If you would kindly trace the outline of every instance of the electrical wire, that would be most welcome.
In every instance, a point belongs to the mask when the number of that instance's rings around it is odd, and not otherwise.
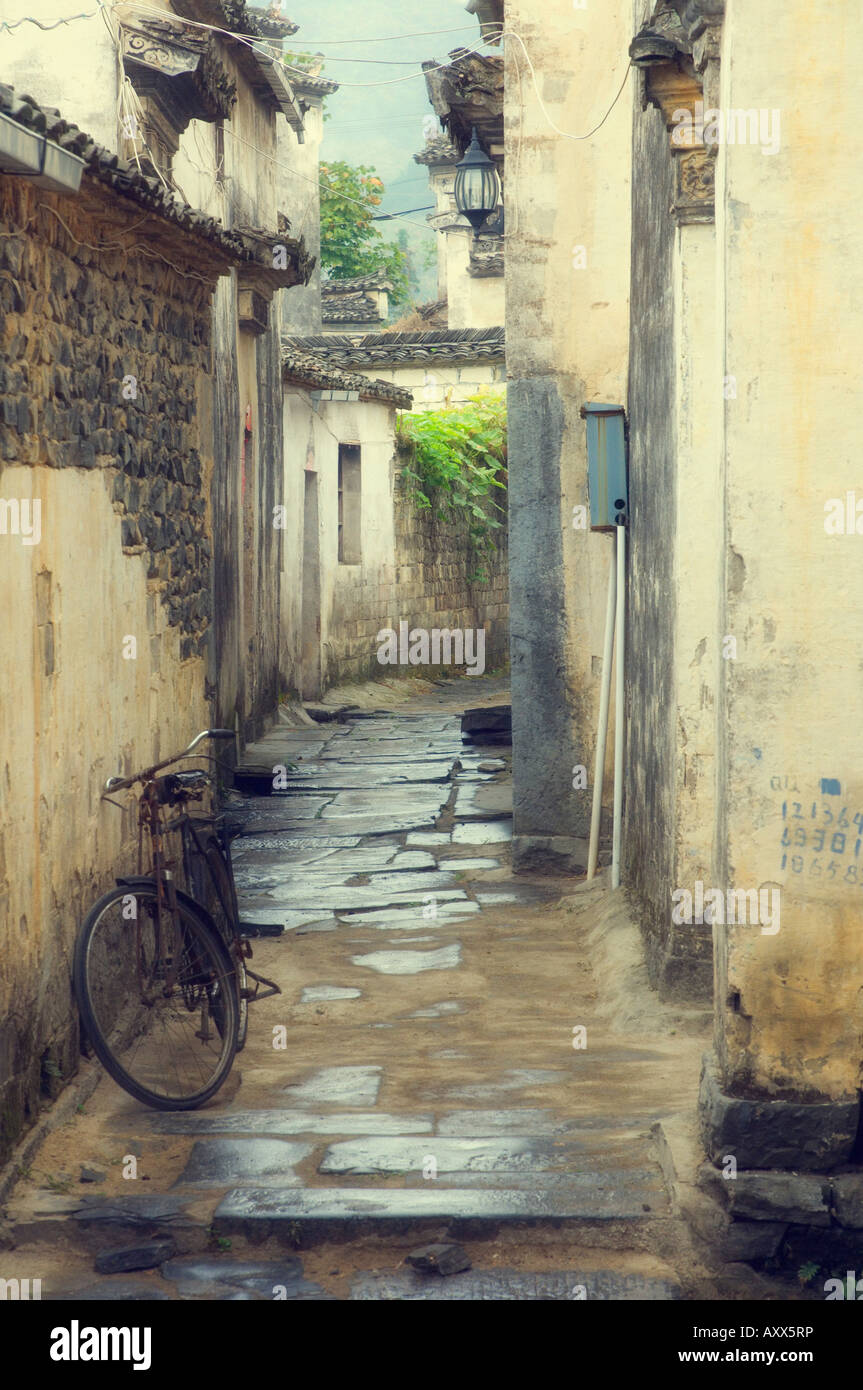
[[[517,40],[524,54],[531,75],[536,96],[542,113],[550,127],[563,138],[579,141],[588,139],[602,128],[616,106],[625,88],[632,65],[631,58],[627,63],[622,82],[611,104],[600,121],[588,132],[578,135],[562,130],[551,118],[541,96],[535,70],[523,38],[516,31],[504,30],[502,38],[513,38]]]
[[[284,169],[293,176],[334,193],[345,200],[365,208],[367,204],[360,200],[339,191],[335,185],[302,173],[297,170],[291,168],[282,161],[264,151],[235,132],[228,123],[224,128],[226,133],[230,134],[232,138],[249,147],[262,157],[268,160],[276,166]],[[436,232],[426,223],[413,222],[412,224],[428,232]]]

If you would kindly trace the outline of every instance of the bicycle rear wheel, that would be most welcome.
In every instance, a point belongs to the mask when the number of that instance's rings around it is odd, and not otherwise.
[[[221,940],[191,903],[178,902],[176,918],[164,907],[158,920],[156,884],[117,887],[96,903],[83,925],[76,943],[73,976],[83,1026],[100,1061],[116,1082],[142,1103],[164,1110],[193,1109],[217,1093],[230,1071],[237,1045],[238,1004],[233,965]]]

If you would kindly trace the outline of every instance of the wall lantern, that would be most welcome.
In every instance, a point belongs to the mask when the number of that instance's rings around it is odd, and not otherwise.
[[[473,225],[475,238],[478,238],[483,225],[494,213],[499,203],[501,190],[500,179],[495,165],[482,148],[474,126],[471,142],[464,156],[456,168],[454,192],[457,209]]]

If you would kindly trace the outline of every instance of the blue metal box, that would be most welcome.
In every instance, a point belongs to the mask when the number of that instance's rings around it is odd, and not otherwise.
[[[588,477],[591,529],[603,531],[614,530],[616,526],[626,524],[628,519],[627,460],[625,413],[623,406],[587,402],[581,409],[581,416],[587,420]]]

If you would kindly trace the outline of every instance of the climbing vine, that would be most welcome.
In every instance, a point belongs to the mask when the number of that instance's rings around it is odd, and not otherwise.
[[[400,415],[397,427],[398,448],[403,459],[402,478],[406,491],[420,511],[428,511],[439,520],[466,524],[469,542],[478,560],[495,550],[495,531],[502,527],[505,510],[495,492],[507,488],[507,434],[506,397],[479,394],[460,406]]]

